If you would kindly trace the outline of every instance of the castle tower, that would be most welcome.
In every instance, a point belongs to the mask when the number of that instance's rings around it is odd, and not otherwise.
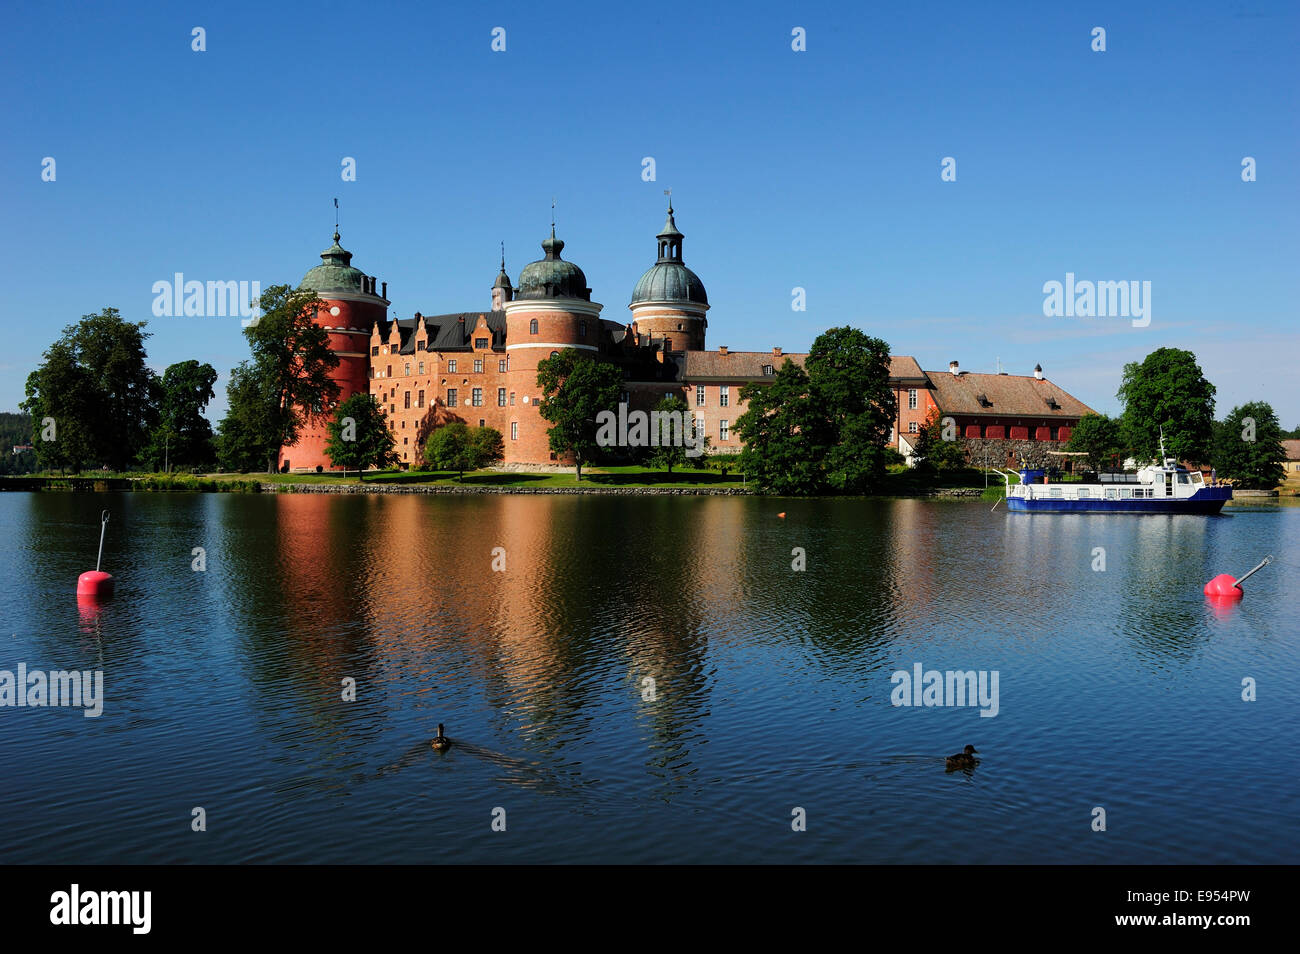
[[[561,259],[564,242],[555,237],[553,224],[550,237],[541,243],[545,258],[526,265],[521,272],[516,296],[504,303],[507,331],[508,386],[511,397],[507,429],[503,432],[506,462],[546,462],[551,458],[546,433],[548,425],[540,416],[536,403],[542,397],[536,381],[539,362],[568,347],[590,352],[594,358],[598,354],[600,304],[594,303],[583,271],[576,264]]]
[[[506,303],[510,302],[513,297],[513,291],[512,284],[505,269],[504,252],[504,247],[502,247],[501,268],[493,286],[491,299],[493,311],[503,311]]]
[[[323,302],[315,317],[316,323],[327,330],[330,349],[339,357],[339,366],[330,374],[339,387],[339,403],[355,394],[369,392],[369,343],[371,331],[376,322],[386,322],[388,300],[377,290],[377,279],[351,266],[352,253],[339,246],[340,236],[336,228],[332,246],[321,253],[322,263],[308,271],[300,284],[301,289],[314,292]],[[300,433],[299,442],[280,449],[278,466],[294,471],[336,470],[324,451],[327,440],[326,417],[307,423]]]
[[[682,244],[684,236],[675,225],[673,208],[670,200],[666,222],[658,237],[658,260],[636,283],[630,304],[635,330],[657,342],[662,342],[663,351],[705,350],[706,312],[709,307],[704,286],[699,278],[682,262]]]

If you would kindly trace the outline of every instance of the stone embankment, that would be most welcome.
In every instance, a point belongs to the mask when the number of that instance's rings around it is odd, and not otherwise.
[[[650,495],[748,495],[753,492],[743,488],[673,487],[664,488],[591,486],[587,487],[538,487],[490,485],[339,483],[314,483],[300,484],[262,483],[262,491],[269,493],[394,494],[530,494],[547,495],[570,494],[592,494],[637,496]]]

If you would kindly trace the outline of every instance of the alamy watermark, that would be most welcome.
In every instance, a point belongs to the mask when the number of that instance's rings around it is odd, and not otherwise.
[[[892,673],[891,682],[894,686],[890,699],[893,706],[955,707],[976,706],[980,708],[980,717],[995,717],[999,711],[999,671],[951,671],[925,670],[920,662],[914,664],[912,672],[901,670]]]
[[[1131,317],[1133,327],[1147,327],[1151,321],[1151,281],[1076,281],[1074,272],[1067,272],[1064,283],[1054,280],[1044,283],[1042,290],[1044,294],[1043,313],[1046,317]]]
[[[680,411],[629,411],[627,403],[619,403],[618,412],[603,410],[595,416],[598,427],[596,442],[601,447],[646,447],[675,446],[686,447],[686,457],[696,457],[703,453],[706,438],[704,428],[690,410]]]
[[[103,674],[102,670],[88,671],[54,671],[28,670],[25,663],[20,663],[16,671],[0,670],[0,707],[69,707],[84,708],[84,718],[97,718],[103,713]]]
[[[216,317],[239,316],[245,319],[244,326],[254,323],[262,316],[257,302],[261,295],[260,281],[186,281],[182,273],[174,273],[174,281],[162,280],[153,283],[152,292],[155,296],[151,310],[155,317]]]

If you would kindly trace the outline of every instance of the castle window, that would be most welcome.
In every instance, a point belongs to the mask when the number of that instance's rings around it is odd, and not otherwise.
[[[472,391],[472,406],[477,407],[483,406],[483,390],[480,388],[474,388]]]
[[[664,338],[664,351],[666,352],[672,350],[672,339],[668,338]]]
[[[530,322],[530,329],[529,327],[530,334],[538,334],[538,320],[533,318]]]
[[[511,421],[511,440],[518,440],[518,421]]]
[[[417,393],[417,408],[423,408],[425,399],[425,391],[420,389]]]
[[[914,434],[918,433],[918,422],[914,421],[910,421],[908,424],[908,434]]]
[[[499,364],[499,372],[504,373],[507,371],[507,359],[499,359],[498,366]]]
[[[447,391],[447,407],[456,407],[458,400],[458,389],[454,388],[449,388]]]
[[[426,341],[417,341],[416,348],[417,351],[424,351],[426,348]]]
[[[918,394],[917,389],[908,389],[908,409],[916,409],[918,405]]]
[[[585,320],[580,320],[578,328],[579,337],[586,337],[587,328],[587,324]]]
[[[497,398],[498,406],[502,407],[506,406],[506,388],[498,388],[497,393]]]
[[[478,426],[482,429],[485,425],[485,420],[483,419],[479,419]]]
[[[762,368],[762,374],[765,376],[773,376],[775,372],[773,365],[763,365]]]
[[[720,426],[719,437],[720,441],[725,441],[729,440],[729,421],[725,419],[719,421]]]
[[[389,406],[390,410],[390,412],[389,410],[390,415],[395,414],[395,410],[396,410],[395,404],[390,404]]]
[[[409,437],[404,437],[403,440],[403,444],[408,446],[409,442]]]
[[[379,346],[372,346],[371,351],[371,356],[378,356],[379,352]]]
[[[487,349],[489,346],[489,339],[485,338],[476,338],[474,344],[475,349]]]
[[[554,358],[558,357],[558,351],[552,351],[550,357]]]
[[[473,369],[475,373],[482,373],[484,366],[483,360],[480,358],[474,360]]]
[[[392,373],[392,365],[390,364],[386,366],[385,377],[391,377]]]
[[[425,373],[425,366],[423,361],[418,363],[418,373],[422,375]]]
[[[706,389],[704,385],[696,385],[696,406],[704,406],[706,403]]]
[[[448,362],[448,369],[447,369],[449,373],[456,373],[457,369],[457,363],[456,359],[450,359]]]
[[[410,363],[406,363],[404,367],[404,374],[409,376],[411,372],[411,367]]]
[[[404,394],[404,409],[410,409],[411,405],[411,392],[407,390]]]
[[[512,407],[515,403],[515,393],[511,391],[509,398],[509,403]]]
[[[721,385],[719,391],[719,407],[725,407],[729,406],[729,386],[725,385]]]

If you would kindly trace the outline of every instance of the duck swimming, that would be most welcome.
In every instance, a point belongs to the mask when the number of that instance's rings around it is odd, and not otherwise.
[[[431,747],[435,750],[444,750],[450,747],[452,741],[444,735],[444,725],[440,723],[438,726],[438,734],[431,742]]]
[[[979,764],[980,760],[974,757],[978,752],[973,745],[967,744],[962,752],[952,755],[945,758],[946,767],[949,769],[972,769]]]

